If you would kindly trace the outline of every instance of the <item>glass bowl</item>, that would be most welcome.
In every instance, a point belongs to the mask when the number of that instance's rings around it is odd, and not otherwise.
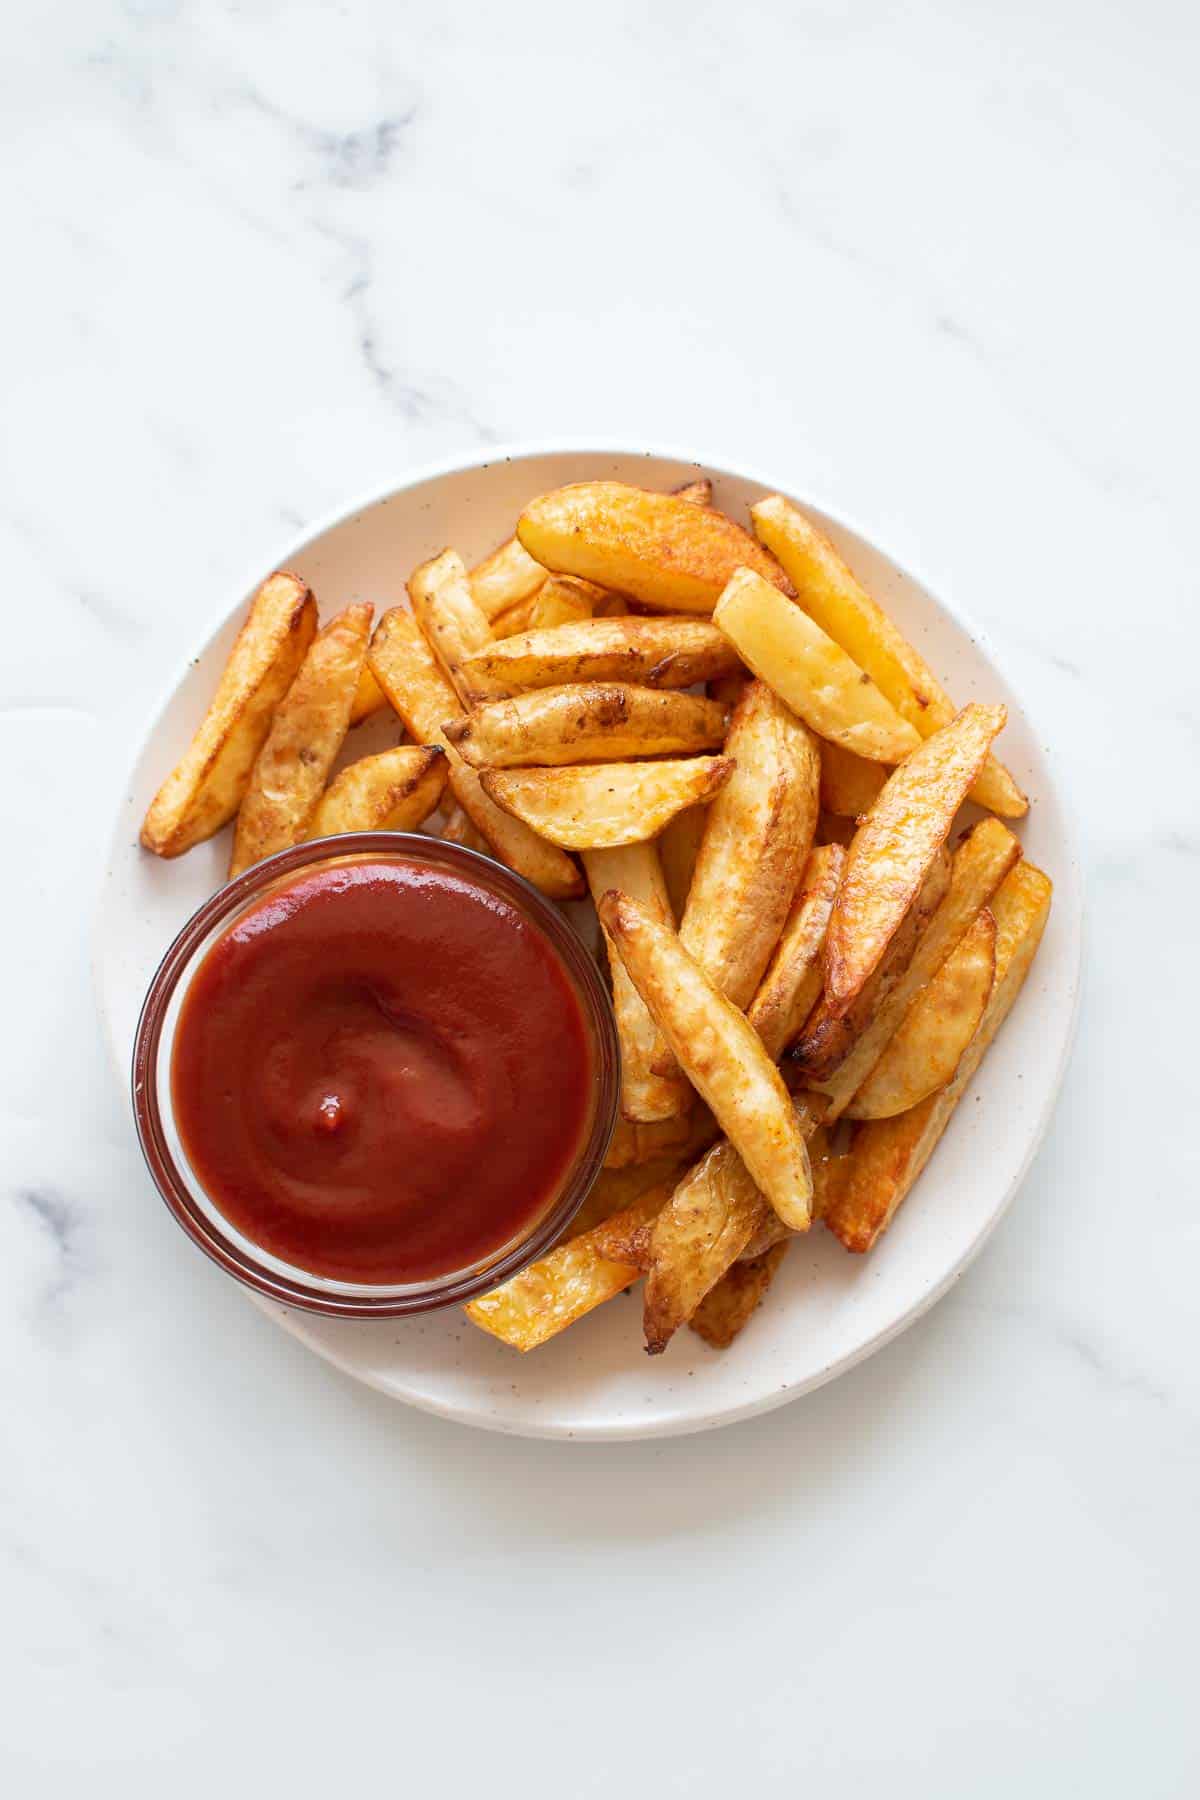
[[[393,1317],[461,1303],[495,1286],[544,1253],[568,1225],[600,1172],[616,1119],[619,1094],[619,1048],[610,999],[595,960],[558,909],[526,881],[487,856],[422,833],[361,832],[303,843],[275,855],[241,874],[202,905],[175,938],[152,979],[138,1021],[132,1068],[132,1099],[138,1135],[147,1166],[167,1206],[193,1241],[227,1272],[265,1297],[312,1312],[345,1318]],[[578,998],[593,1065],[587,1121],[576,1156],[557,1193],[525,1229],[474,1264],[417,1284],[377,1286],[327,1278],[280,1260],[245,1236],[225,1219],[191,1168],[172,1114],[171,1068],[175,1031],[188,986],[216,938],[275,887],[306,871],[353,861],[414,860],[449,871],[497,895],[517,909],[547,945]]]

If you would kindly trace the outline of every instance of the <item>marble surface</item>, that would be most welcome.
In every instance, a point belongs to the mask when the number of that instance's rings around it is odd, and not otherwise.
[[[1193,1688],[1200,1395],[1193,931],[1200,910],[1194,512],[1200,205],[1196,11],[1184,0],[754,4],[464,6],[16,2],[6,13],[0,170],[9,252],[0,297],[4,480],[0,492],[5,990],[0,1052],[0,1789],[15,1797],[332,1791],[363,1781],[516,1797],[638,1792],[833,1796],[1186,1795],[1198,1780]],[[1091,930],[1080,1042],[1051,1133],[1007,1220],[961,1285],[896,1345],[834,1385],[763,1419],[697,1439],[591,1449],[482,1436],[390,1405],[311,1358],[192,1252],[150,1192],[100,1038],[89,985],[89,918],[110,811],[145,716],[250,563],[289,530],[433,457],[503,440],[586,435],[681,444],[779,471],[857,519],[982,623],[1042,720],[1080,824]]]

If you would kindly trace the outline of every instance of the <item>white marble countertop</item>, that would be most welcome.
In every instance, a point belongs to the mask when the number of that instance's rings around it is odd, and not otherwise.
[[[7,13],[0,163],[9,250],[0,296],[4,404],[2,732],[6,973],[0,1092],[0,1658],[0,1789],[16,1797],[351,1791],[357,1783],[537,1798],[620,1792],[840,1796],[1181,1795],[1194,1791],[1199,1397],[1193,941],[1200,904],[1194,429],[1200,280],[1196,11],[1184,0],[754,4],[440,6],[21,2]],[[718,1435],[608,1448],[502,1440],[417,1415],[354,1386],[290,1341],[187,1245],[151,1192],[103,1048],[88,981],[89,919],[110,813],[147,708],[229,600],[230,584],[289,529],[431,457],[506,439],[586,436],[683,444],[774,471],[842,506],[982,623],[1045,726],[1080,823],[1091,933],[1080,1041],[1050,1136],[1004,1225],[952,1295],[882,1355],[804,1401]]]

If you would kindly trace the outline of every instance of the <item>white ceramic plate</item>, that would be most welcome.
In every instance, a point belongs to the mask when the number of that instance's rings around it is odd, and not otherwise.
[[[823,1230],[793,1247],[763,1309],[730,1352],[712,1352],[686,1329],[658,1359],[641,1352],[638,1290],[609,1304],[526,1358],[472,1327],[457,1309],[416,1319],[358,1323],[315,1318],[256,1298],[281,1324],[327,1360],[385,1393],[459,1421],[509,1433],[599,1439],[668,1435],[727,1423],[779,1405],[844,1371],[891,1339],[943,1294],[982,1245],[1015,1191],[1044,1132],[1069,1054],[1077,997],[1081,934],[1081,898],[1074,842],[1032,723],[974,631],[859,533],[798,496],[958,699],[1005,700],[1011,715],[1000,749],[1034,803],[1020,830],[1027,851],[1056,881],[1055,901],[1044,942],[1025,990],[916,1189],[879,1246],[867,1257],[851,1257]],[[181,924],[225,878],[228,832],[176,862],[163,863],[137,849],[137,830],[148,801],[196,728],[254,586],[274,566],[295,569],[312,585],[324,614],[362,597],[383,608],[404,600],[404,577],[417,562],[452,542],[471,563],[504,538],[528,496],[575,479],[611,477],[665,489],[704,473],[713,479],[716,504],[743,522],[749,502],[786,485],[668,455],[579,448],[499,454],[487,464],[444,467],[354,508],[262,564],[180,678],[146,732],[119,809],[98,919],[96,967],[100,1003],[122,1082],[127,1079],[139,1004],[158,961]],[[396,740],[395,730],[373,720],[355,735],[355,754]],[[135,1204],[161,1205],[148,1176]],[[178,1255],[196,1254],[181,1233]]]

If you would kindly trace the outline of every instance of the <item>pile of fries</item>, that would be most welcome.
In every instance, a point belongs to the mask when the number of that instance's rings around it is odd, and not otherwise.
[[[141,836],[147,850],[174,857],[236,818],[230,875],[300,840],[358,830],[431,828],[500,859],[552,898],[595,906],[622,1051],[621,1115],[604,1170],[564,1238],[549,1254],[467,1308],[474,1323],[522,1351],[543,1343],[644,1275],[646,1349],[659,1353],[683,1323],[724,1348],[749,1321],[794,1239],[820,1221],[852,1253],[873,1248],[920,1174],[1026,977],[1048,916],[1052,887],[1002,821],[1024,815],[1028,801],[991,749],[1007,718],[1003,705],[954,706],[924,662],[804,513],[778,495],[751,507],[753,534],[714,508],[706,480],[665,495],[605,480],[571,485],[531,500],[510,539],[471,571],[451,548],[414,570],[409,609],[351,605],[319,629],[314,596],[295,575],[273,574],[258,592],[197,737],[150,807]],[[410,740],[330,774],[353,724],[390,706]],[[966,800],[983,811],[951,842]]]

